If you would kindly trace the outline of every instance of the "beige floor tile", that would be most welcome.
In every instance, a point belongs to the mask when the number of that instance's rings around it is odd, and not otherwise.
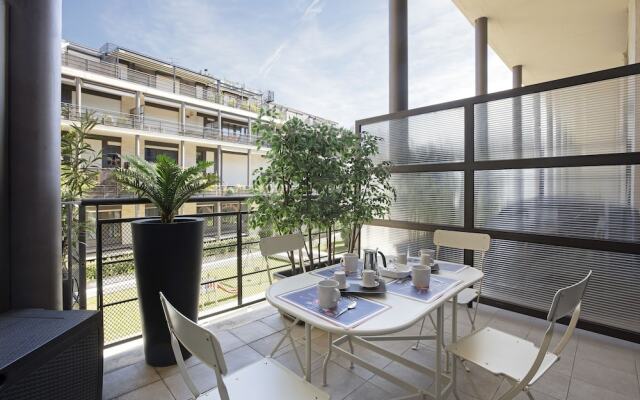
[[[600,335],[593,334],[587,335],[582,332],[576,355],[576,363],[586,360],[592,361],[597,363],[604,367],[615,369],[628,373],[632,373],[636,368],[635,364],[636,359],[634,350],[630,345],[624,344],[617,340]]]
[[[117,398],[119,400],[173,400],[175,399],[163,381],[158,381],[151,384],[123,395]]]
[[[609,389],[612,389],[599,386],[574,378],[572,379],[567,400],[637,400],[639,397],[631,397],[620,394]]]
[[[552,397],[547,394],[539,392],[532,388],[531,393],[534,396],[535,400],[566,400],[566,393],[564,397]],[[495,394],[492,400],[498,400],[501,396],[507,392],[511,385],[505,381],[500,385],[498,390]],[[514,400],[529,400],[529,397],[523,392],[515,396]]]
[[[204,364],[200,364],[188,369],[189,375],[200,392],[206,392],[217,386],[216,378],[213,369]],[[163,380],[173,396],[178,400],[183,400],[192,399],[193,397],[183,379],[180,373],[169,376]]]
[[[179,373],[179,368],[176,364],[171,366],[163,367],[157,367],[155,368],[157,372],[161,378],[165,378],[177,373]],[[186,360],[185,359],[185,364],[188,368],[199,364],[203,361],[193,355]]]
[[[535,384],[530,387],[537,392],[543,393],[553,398],[564,400],[567,396],[570,384],[571,377],[570,376],[551,369],[544,374]]]
[[[498,389],[504,379],[497,377],[483,369],[473,365],[474,364],[468,364],[470,372],[466,372],[462,366],[461,367],[458,362],[457,375],[457,382],[458,392],[472,396],[478,399],[491,399]]]
[[[296,357],[292,347],[290,345],[289,350],[282,354],[277,356],[275,359],[283,365],[298,375],[303,376],[304,374]],[[323,358],[323,355],[312,350],[311,355],[312,371],[319,367]],[[301,344],[295,346],[298,354],[304,367],[305,359],[305,347]]]
[[[592,385],[607,389],[627,397],[638,399],[640,395],[638,384],[638,378],[637,374],[624,372],[616,369],[603,367],[603,365],[586,359],[582,360],[576,359],[574,366],[572,378],[588,383]]]
[[[262,322],[268,325],[277,331],[281,331],[281,330],[285,329],[285,323],[283,319],[279,313],[276,313],[261,319],[261,323]],[[292,322],[293,321],[287,320],[286,321],[286,326],[289,326]]]
[[[140,344],[133,348],[104,358],[104,369],[103,371],[105,374],[114,370],[134,364],[144,360],[144,353],[142,343],[141,341]]]
[[[311,383],[321,388],[325,391],[330,394],[332,399],[343,399],[366,382],[366,381],[351,371],[343,368],[334,363],[332,363],[328,369],[327,380],[327,386],[323,387],[322,384],[322,368],[317,368],[311,375]]]
[[[141,388],[159,380],[160,377],[153,367],[147,365],[143,360],[134,364],[109,372],[103,376],[103,398],[111,399],[132,391],[136,389]]]
[[[225,359],[229,373],[236,371],[246,366],[264,358],[264,357],[249,346],[246,345],[231,351],[225,354]]]
[[[369,382],[366,382],[361,386],[347,396],[344,400],[387,400],[393,397],[392,395],[381,388]]]
[[[282,332],[277,332],[270,335],[257,340],[248,344],[248,345],[259,353],[264,356],[269,356],[275,347],[275,346],[284,336]],[[287,352],[291,350],[290,340],[286,337],[275,354],[274,358]]]
[[[260,321],[254,321],[237,327],[230,330],[231,333],[247,344],[255,341],[259,339],[270,335],[276,332],[276,330],[270,326]]]

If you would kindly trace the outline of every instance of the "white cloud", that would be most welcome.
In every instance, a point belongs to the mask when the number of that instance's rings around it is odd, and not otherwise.
[[[206,67],[215,75],[235,81],[245,81],[248,86],[274,90],[279,103],[335,120],[348,127],[357,119],[386,113],[388,106],[388,0],[357,0],[324,2],[320,0],[268,1],[155,0],[148,3],[144,13],[129,13],[129,1],[118,0],[101,20],[111,41],[166,59],[173,58],[180,64],[198,70]],[[409,2],[409,63],[410,107],[416,107],[474,95],[473,28],[449,0],[415,0]],[[490,90],[509,88],[510,74],[495,55],[490,55]]]

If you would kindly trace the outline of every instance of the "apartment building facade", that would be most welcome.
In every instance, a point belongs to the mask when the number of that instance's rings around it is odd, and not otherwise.
[[[172,158],[185,168],[201,161],[213,161],[210,171],[220,176],[220,185],[212,190],[211,195],[241,193],[251,186],[253,172],[265,164],[264,149],[257,149],[255,135],[252,126],[261,108],[276,108],[282,120],[298,117],[309,122],[330,123],[334,122],[274,103],[273,91],[266,93],[215,77],[206,71],[195,71],[123,47],[108,43],[96,50],[74,43],[62,42],[62,59],[61,122],[63,130],[78,122],[84,113],[91,113],[98,121],[89,140],[93,149],[102,151],[100,182],[93,195],[99,197],[114,197],[123,195],[111,178],[110,170],[122,166],[125,155],[135,155],[153,162],[160,153]],[[155,214],[153,207],[117,206],[100,208],[100,218],[109,218],[151,216]],[[221,205],[192,203],[184,206],[183,214],[219,210]]]

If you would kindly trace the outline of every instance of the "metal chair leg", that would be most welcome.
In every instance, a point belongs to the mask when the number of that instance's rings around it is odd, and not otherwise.
[[[535,399],[530,391],[527,389],[528,390],[524,390],[524,391],[527,395],[530,400],[535,400]]]
[[[328,351],[325,357],[323,364],[323,386],[327,386],[327,371],[328,363],[329,363],[332,352],[333,341],[332,338],[332,333],[328,333]]]
[[[350,352],[353,356],[354,352],[354,349],[351,336],[348,336],[348,342],[350,350]],[[352,369],[354,368],[354,364],[353,361],[350,361],[350,369]]]
[[[426,318],[426,317],[422,319],[421,326],[419,333],[419,336],[422,336],[422,334]],[[419,348],[420,340],[421,339],[418,339],[414,347],[412,347],[413,350],[417,350]],[[433,324],[433,320],[429,314],[429,318],[431,318]]]

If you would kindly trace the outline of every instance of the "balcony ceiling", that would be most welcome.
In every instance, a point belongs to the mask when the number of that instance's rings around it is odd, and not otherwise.
[[[452,0],[470,22],[482,16],[488,17],[488,34],[490,46],[508,67],[523,64],[523,84],[536,83],[624,65],[627,42],[627,0],[469,0]]]

